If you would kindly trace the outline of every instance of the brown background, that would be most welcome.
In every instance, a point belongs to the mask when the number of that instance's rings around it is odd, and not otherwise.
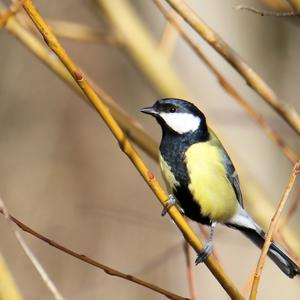
[[[137,276],[184,296],[188,296],[185,260],[182,249],[182,237],[168,217],[160,218],[161,207],[132,165],[124,155],[99,117],[73,92],[4,29],[0,31],[0,193],[11,213],[40,232],[79,252],[90,256],[112,267]],[[243,162],[251,175],[256,177],[275,204],[279,200],[291,170],[291,164],[261,130],[229,96],[225,94],[209,71],[195,56],[180,38],[171,61],[179,75],[195,97],[195,101],[213,123],[225,145],[234,150],[237,159]],[[242,1],[187,1],[210,26],[216,30],[274,89],[281,98],[285,99],[300,111],[299,91],[300,65],[300,25],[285,19],[265,18],[232,9]],[[84,43],[61,39],[62,43],[73,58],[97,83],[105,89],[159,141],[160,129],[151,119],[139,113],[141,107],[152,104],[159,96],[125,53],[112,47],[95,43]],[[108,276],[101,271],[64,254],[27,235],[27,241],[66,299],[164,299],[164,297],[126,281]],[[220,225],[216,232],[215,245],[225,269],[237,285],[241,288],[257,262],[259,251],[241,235]],[[21,250],[4,219],[0,217],[1,251],[25,299],[52,299],[51,295]],[[42,14],[48,18],[68,20],[105,28],[104,19],[94,1],[78,0],[35,1]],[[298,152],[300,144],[299,139],[220,57],[201,40],[196,38],[208,54],[247,98],[269,121]],[[298,299],[300,294],[299,279],[290,280],[268,261],[264,270],[259,295],[259,299]],[[227,299],[226,294],[203,264],[194,268],[198,299]],[[158,40],[166,22],[151,1],[135,0],[131,4]],[[159,179],[159,168],[143,155]],[[299,214],[293,218],[292,226],[299,232]],[[242,188],[247,190],[247,182],[242,181]],[[260,2],[250,1],[252,6]]]

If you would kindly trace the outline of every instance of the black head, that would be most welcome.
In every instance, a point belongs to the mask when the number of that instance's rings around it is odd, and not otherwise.
[[[152,107],[143,108],[141,112],[152,115],[156,118],[158,122],[161,126],[163,131],[167,131],[178,134],[182,135],[183,134],[197,132],[201,131],[207,133],[207,129],[205,117],[203,113],[193,104],[187,101],[180,99],[168,98],[158,100]]]

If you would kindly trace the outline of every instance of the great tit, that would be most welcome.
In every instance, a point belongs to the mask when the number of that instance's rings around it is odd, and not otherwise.
[[[243,200],[238,176],[231,160],[223,146],[215,134],[207,125],[205,115],[193,104],[185,100],[169,98],[159,100],[151,107],[143,108],[141,112],[154,116],[162,129],[162,137],[160,145],[160,166],[169,194],[168,204],[163,211],[164,215],[171,205],[175,205],[191,220],[210,226],[210,237],[203,250],[198,253],[196,264],[205,260],[211,254],[214,228],[217,222],[240,231],[259,247],[263,246],[265,239],[265,232],[256,224],[243,207]],[[269,249],[268,255],[273,261],[288,277],[292,278],[299,273],[299,268],[292,260],[283,248],[273,240]]]

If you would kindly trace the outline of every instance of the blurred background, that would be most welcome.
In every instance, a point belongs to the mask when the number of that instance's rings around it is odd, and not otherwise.
[[[136,276],[183,296],[189,297],[186,262],[183,250],[183,237],[168,216],[160,218],[161,207],[157,200],[124,154],[99,116],[75,93],[3,27],[0,33],[0,194],[12,214],[36,230],[68,247],[119,270]],[[190,94],[191,99],[207,116],[208,121],[215,130],[232,156],[241,177],[242,190],[246,192],[255,183],[274,207],[281,197],[292,169],[292,164],[232,97],[225,93],[214,76],[180,37],[176,37],[173,53],[165,58]],[[300,65],[300,24],[297,19],[264,17],[233,9],[237,4],[248,4],[254,7],[268,9],[277,4],[289,9],[286,1],[248,1],[190,0],[186,1],[209,26],[217,32],[266,80],[282,100],[300,110],[299,91]],[[141,69],[126,47],[112,45],[99,41],[77,41],[61,37],[60,41],[76,63],[126,111],[139,122],[156,141],[160,141],[160,129],[154,121],[139,112],[140,108],[149,105],[162,96],[180,96],[175,93],[171,95],[162,95]],[[50,276],[66,299],[164,299],[165,297],[129,282],[107,275],[102,271],[73,258],[24,233],[26,240]],[[0,250],[24,299],[54,299],[20,248],[6,221],[0,217]],[[227,273],[240,289],[244,286],[250,272],[254,270],[260,253],[251,242],[232,230],[219,226],[214,240],[217,253]],[[217,67],[238,90],[268,120],[297,154],[300,148],[299,136],[265,103],[225,61],[182,21],[178,19]],[[95,0],[76,0],[44,1],[36,0],[35,3],[45,18],[54,21],[66,21],[84,24],[105,32],[111,32],[112,24],[104,5],[101,9]],[[300,299],[300,279],[289,280],[269,259],[264,269],[258,299]],[[152,1],[125,0],[145,27],[159,52],[159,43],[167,22]],[[195,278],[197,299],[229,299],[206,266],[192,267]],[[158,165],[139,150],[157,177],[161,180]],[[299,236],[299,212],[294,214],[289,226]],[[258,198],[254,208],[260,212],[260,202]],[[191,256],[194,261],[195,253],[191,250]],[[199,235],[199,227],[193,226]]]

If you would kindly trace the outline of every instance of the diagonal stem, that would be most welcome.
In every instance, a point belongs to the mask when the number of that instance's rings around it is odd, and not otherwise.
[[[294,167],[287,186],[279,203],[276,211],[274,215],[271,220],[271,221],[265,240],[256,269],[252,285],[250,296],[249,300],[254,300],[256,299],[258,287],[261,275],[267,255],[271,242],[273,234],[275,231],[282,211],[285,205],[289,195],[295,182],[296,178],[300,171],[300,160],[299,158]]]
[[[13,216],[9,215],[10,220],[16,224],[20,228],[24,231],[33,236],[43,241],[49,245],[67,254],[96,267],[102,270],[107,274],[111,276],[118,277],[132,282],[145,287],[163,295],[170,299],[177,300],[190,300],[190,299],[182,297],[166,290],[157,286],[142,280],[129,274],[126,274],[119,271],[111,268],[103,264],[98,262],[87,256],[76,252],[54,241],[35,231],[31,228]],[[0,213],[4,214],[3,209],[0,209]]]

